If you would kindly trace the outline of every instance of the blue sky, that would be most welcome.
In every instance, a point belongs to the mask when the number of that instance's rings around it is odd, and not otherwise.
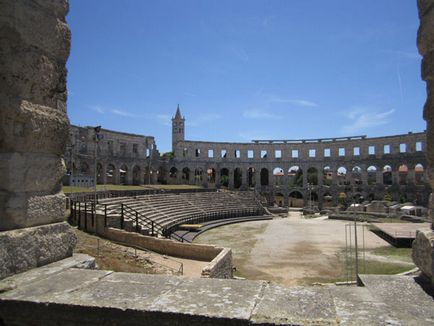
[[[108,129],[155,136],[159,148],[163,153],[171,148],[170,118],[174,115],[178,102],[186,119],[186,139],[197,140],[247,142],[253,139],[291,139],[362,135],[377,136],[425,130],[422,112],[425,96],[425,85],[420,79],[420,59],[415,43],[418,19],[415,0],[365,0],[361,1],[335,0],[285,0],[279,1],[235,0],[159,0],[99,1],[71,0],[68,20],[72,33],[72,49],[68,64],[68,111],[71,123],[81,125],[100,125]]]

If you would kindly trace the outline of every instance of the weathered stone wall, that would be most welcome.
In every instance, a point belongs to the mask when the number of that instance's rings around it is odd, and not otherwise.
[[[425,82],[426,80],[427,98],[424,108],[423,115],[427,123],[427,140],[426,155],[428,162],[429,180],[433,188],[434,184],[434,0],[418,0],[418,6],[420,22],[417,38],[417,44],[419,52],[423,57],[421,77]],[[430,206],[432,219],[434,219],[433,208],[434,210],[434,204],[431,198]]]
[[[281,196],[285,205],[291,206],[296,200],[292,194],[299,193],[306,203],[309,193],[313,193],[320,206],[337,205],[340,192],[349,194],[354,191],[368,199],[383,199],[385,193],[391,193],[393,200],[400,201],[404,193],[407,200],[422,205],[428,205],[428,195],[431,191],[425,171],[416,170],[416,164],[426,168],[425,150],[426,146],[426,132],[382,137],[368,138],[364,136],[333,139],[265,141],[254,141],[250,143],[227,143],[192,141],[177,142],[174,159],[169,162],[167,167],[168,175],[166,180],[170,183],[185,183],[202,185],[206,187],[220,187],[219,181],[224,169],[228,172],[228,185],[230,189],[253,187],[259,192],[268,195],[272,202],[273,197]],[[303,170],[302,185],[290,185],[291,174],[289,170],[296,166]],[[387,185],[383,179],[383,170],[384,166],[390,166],[391,182]],[[313,184],[308,175],[312,168],[317,174],[317,182]],[[214,170],[215,183],[211,182],[207,171]],[[398,171],[403,164],[409,170],[403,175]],[[264,170],[268,180],[264,185],[261,175]],[[236,184],[236,170],[241,173],[240,182]],[[338,173],[342,168],[346,170],[344,177]],[[273,173],[275,169],[283,171],[281,175]],[[332,198],[330,203],[325,202],[324,197]],[[325,168],[330,173],[326,181]],[[390,153],[385,152],[385,146],[390,148]],[[353,169],[360,169],[359,173],[354,174]],[[372,173],[369,169],[373,167],[377,170]],[[293,151],[297,151],[297,157],[293,156]],[[222,151],[227,153],[222,158]],[[260,156],[266,152],[266,157]],[[249,176],[249,170],[254,172]]]
[[[30,1],[2,1],[0,3],[0,69],[2,76],[0,83],[0,231],[39,225],[62,221],[65,217],[65,199],[60,187],[60,180],[65,170],[62,158],[68,134],[69,122],[66,113],[66,63],[70,48],[70,32],[65,20],[68,9],[68,1],[44,1],[40,0]]]
[[[0,0],[0,183],[0,278],[59,260],[71,255],[76,239],[68,224],[64,222],[66,210],[66,198],[61,191],[61,179],[65,171],[64,163],[62,157],[68,135],[69,122],[66,113],[66,63],[70,48],[70,32],[65,20],[69,3],[65,0],[35,0],[31,1],[19,0],[10,1]]]
[[[156,183],[158,176],[158,164],[160,156],[153,137],[102,129],[99,133],[101,138],[96,144],[95,139],[95,132],[93,127],[85,127],[71,126],[65,156],[67,169],[72,178],[80,176],[87,176],[94,179],[95,175],[95,153],[97,158],[97,180],[98,184],[141,184]]]
[[[431,186],[434,186],[434,0],[418,0],[418,6],[420,22],[420,26],[418,31],[417,42],[419,53],[423,56],[421,77],[427,83],[427,99],[424,107],[423,116],[427,123],[427,142],[426,155],[428,162],[428,175]],[[413,244],[412,259],[426,277],[434,284],[434,231],[430,232],[419,232]],[[434,230],[434,201],[431,193],[430,200],[430,215],[432,219],[431,228]]]
[[[202,277],[209,278],[232,278],[232,253],[231,249],[218,247],[209,245],[186,243],[181,243],[173,240],[156,238],[113,228],[109,228],[97,227],[97,233],[108,239],[129,245],[145,248],[161,254],[180,258],[206,261],[211,262],[202,270]],[[101,218],[96,220],[102,221]],[[91,222],[86,225],[91,225]]]

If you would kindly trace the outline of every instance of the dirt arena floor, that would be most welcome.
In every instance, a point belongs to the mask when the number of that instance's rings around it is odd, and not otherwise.
[[[345,226],[349,221],[329,220],[325,217],[306,219],[297,212],[290,212],[287,218],[278,218],[267,221],[247,222],[238,224],[228,225],[207,231],[195,239],[195,243],[201,243],[214,244],[232,248],[233,252],[234,264],[237,269],[236,275],[249,279],[266,280],[290,286],[311,284],[317,282],[330,282],[346,280],[347,270],[345,260]],[[373,233],[365,230],[364,235],[366,249],[365,254],[365,263],[360,267],[365,267],[367,262],[382,267],[398,267],[405,270],[411,269],[413,266],[406,251],[403,256],[392,257],[387,255],[379,255],[374,251],[381,249],[387,253],[394,248]],[[362,231],[359,227],[358,237],[360,246],[362,246]]]

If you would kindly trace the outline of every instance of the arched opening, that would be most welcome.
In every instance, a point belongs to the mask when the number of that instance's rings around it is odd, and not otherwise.
[[[150,170],[149,166],[146,166],[144,171],[143,178],[144,184],[151,184],[153,183],[152,176],[152,169]]]
[[[278,167],[277,167],[273,169],[273,171],[274,181],[275,185],[283,185],[284,174],[284,170],[282,168]]]
[[[101,163],[98,163],[97,166],[97,184],[103,184],[104,182],[103,173],[104,175],[103,168],[103,167]]]
[[[361,185],[362,183],[362,174],[361,176],[362,169],[358,166],[354,166],[352,169],[352,175],[351,175],[355,185]]]
[[[310,167],[307,171],[307,182],[311,185],[318,185],[318,170],[314,167]]]
[[[367,179],[368,185],[374,185],[376,184],[377,172],[377,168],[374,166],[369,166],[367,169]]]
[[[325,166],[323,169],[323,185],[327,186],[331,186],[332,184],[333,173],[331,167],[329,166]]]
[[[269,184],[269,173],[268,169],[264,168],[262,168],[260,174],[261,182],[261,186],[268,186]]]
[[[383,168],[383,184],[386,185],[392,185],[392,169],[390,165],[385,165]]]
[[[375,200],[375,194],[371,193],[367,196],[367,200],[370,202],[374,200]]]
[[[304,201],[302,193],[298,191],[294,191],[289,194],[289,207],[297,207],[299,208],[304,207]]]
[[[256,183],[255,176],[255,168],[251,167],[249,167],[248,170],[248,183],[249,187],[255,187]]]
[[[176,167],[172,167],[169,171],[169,179],[173,182],[177,180],[177,175],[178,171]]]
[[[125,185],[126,185],[128,181],[127,179],[128,167],[126,165],[122,165],[119,170],[120,178],[120,184]]]
[[[332,207],[333,205],[333,198],[331,194],[327,192],[323,195],[323,207]]]
[[[158,168],[157,173],[157,179],[158,183],[163,184],[167,184],[167,170],[166,166],[162,165]]]
[[[419,185],[423,184],[424,182],[424,168],[422,164],[418,163],[415,167],[415,183]]]
[[[284,195],[281,193],[279,192],[275,194],[274,199],[274,204],[280,207],[283,207],[284,205]]]
[[[190,180],[190,169],[188,167],[184,167],[182,171],[182,179],[184,183],[188,184]]]
[[[298,166],[292,166],[288,171],[289,186],[292,187],[303,187],[303,174],[302,169]]]
[[[399,184],[402,185],[407,185],[408,169],[408,168],[405,164],[401,164],[398,169],[399,179]]]
[[[229,170],[226,168],[222,168],[220,172],[220,185],[224,187],[228,187],[229,185]]]
[[[202,183],[203,179],[203,169],[201,168],[197,168],[196,170],[195,168],[195,173],[194,177],[195,183],[196,184],[198,185]]]
[[[234,188],[237,189],[241,187],[242,183],[242,172],[240,168],[236,168],[234,171]]]
[[[135,185],[139,185],[141,180],[141,171],[140,167],[136,165],[133,169],[133,184]]]
[[[208,168],[207,171],[207,179],[208,183],[213,184],[215,184],[216,178],[216,173],[214,168]]]
[[[90,170],[89,166],[86,162],[82,161],[81,163],[80,161],[80,174],[83,175],[89,176],[90,174]]]
[[[341,185],[346,185],[348,184],[347,179],[347,170],[346,168],[342,166],[337,169],[337,177],[338,185],[343,186]]]
[[[114,184],[115,182],[115,172],[116,170],[114,165],[112,164],[108,164],[106,170],[106,183],[109,184]]]

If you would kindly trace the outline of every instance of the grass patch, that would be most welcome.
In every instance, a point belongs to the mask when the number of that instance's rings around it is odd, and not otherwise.
[[[184,185],[180,184],[182,185],[147,185],[146,188],[163,189],[201,189],[202,187],[194,185]]]
[[[397,259],[407,262],[412,262],[411,254],[413,249],[409,248],[396,248],[392,246],[383,246],[385,247],[381,247],[374,249],[370,250],[369,252],[375,255],[382,256],[390,258]]]

